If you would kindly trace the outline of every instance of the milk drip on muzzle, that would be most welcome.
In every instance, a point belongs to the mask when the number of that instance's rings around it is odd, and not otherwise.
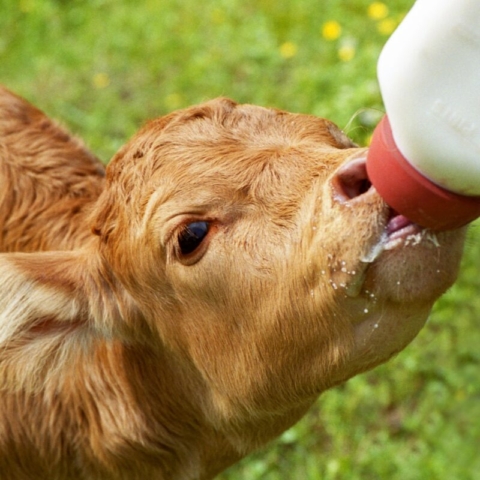
[[[436,230],[449,230],[465,225],[480,216],[480,0],[418,0],[388,41],[381,53],[378,65],[378,79],[387,114],[375,129],[367,160],[367,170],[371,182],[390,207],[419,225]]]

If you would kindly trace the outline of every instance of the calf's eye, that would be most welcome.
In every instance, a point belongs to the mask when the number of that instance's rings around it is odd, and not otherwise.
[[[187,255],[194,252],[201,244],[204,239],[207,235],[210,227],[209,223],[204,221],[190,223],[184,226],[178,237],[178,242],[182,255]]]

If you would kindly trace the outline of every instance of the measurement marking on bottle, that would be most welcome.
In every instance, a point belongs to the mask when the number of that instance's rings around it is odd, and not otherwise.
[[[437,120],[448,125],[451,128],[463,136],[477,147],[480,149],[480,140],[477,138],[478,130],[477,124],[469,120],[464,118],[462,114],[456,109],[441,99],[436,99],[431,107],[430,112]]]
[[[480,33],[472,28],[467,24],[461,21],[457,22],[452,28],[453,33],[459,38],[468,42],[476,48],[480,47]]]

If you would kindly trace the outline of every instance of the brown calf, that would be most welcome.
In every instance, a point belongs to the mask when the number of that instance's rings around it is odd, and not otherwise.
[[[405,347],[421,329],[435,300],[451,285],[456,276],[464,238],[463,230],[433,235],[393,212],[370,185],[364,169],[365,150],[356,148],[332,123],[318,118],[244,105],[221,99],[174,113],[149,123],[110,161],[104,188],[100,168],[94,158],[29,105],[3,91],[1,101],[0,124],[2,139],[0,213],[3,251],[58,250],[62,251],[0,254],[0,478],[9,480],[124,479],[207,480],[295,423],[323,391],[385,361]]]

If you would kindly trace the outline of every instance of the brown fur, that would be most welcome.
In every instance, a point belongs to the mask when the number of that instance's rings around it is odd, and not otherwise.
[[[27,251],[50,250],[60,248],[72,248],[81,244],[90,233],[85,220],[87,208],[99,195],[103,189],[104,179],[104,167],[80,142],[50,120],[43,113],[12,93],[0,86],[0,251]]]
[[[327,120],[234,103],[222,98],[148,123],[110,162],[104,192],[98,164],[79,144],[64,135],[37,111],[3,91],[0,129],[9,140],[1,158],[3,250],[8,251],[59,250],[60,251],[0,254],[0,470],[2,479],[124,479],[207,480],[299,420],[321,392],[385,361],[406,346],[422,327],[434,301],[455,280],[463,242],[463,231],[438,234],[435,238],[420,230],[414,243],[404,237],[374,258],[367,258],[381,239],[392,213],[371,187],[349,194],[353,183],[351,165],[365,155]],[[201,246],[191,255],[182,257],[177,240],[185,225],[201,219],[210,222],[210,231]],[[36,118],[49,125],[45,131],[24,118]],[[43,147],[29,154],[32,134]],[[81,203],[79,215],[71,206],[72,198]],[[55,161],[54,169],[33,167]],[[56,189],[43,189],[53,181]]]

